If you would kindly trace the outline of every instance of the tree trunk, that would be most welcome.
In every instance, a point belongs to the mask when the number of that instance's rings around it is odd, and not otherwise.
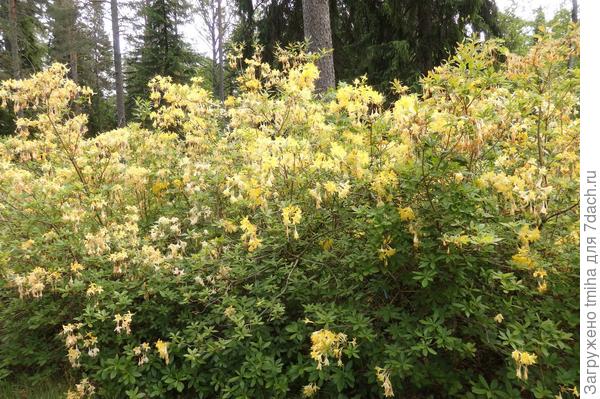
[[[19,51],[18,40],[17,6],[16,0],[8,0],[9,28],[9,38],[11,54],[11,62],[13,78],[18,80],[21,76],[21,67]]]
[[[223,15],[222,0],[217,0],[217,18],[218,40],[218,49],[219,65],[218,69],[219,98],[223,103],[224,99],[224,53],[223,44],[224,34],[223,29],[224,31],[223,19],[222,21]]]
[[[211,37],[212,54],[212,78],[213,94],[215,97],[219,97],[219,72],[218,74],[219,66],[218,61],[219,53],[217,35],[213,25],[212,38]]]
[[[330,88],[335,88],[335,75],[332,50],[332,36],[328,0],[302,0],[303,16],[304,36],[308,43],[308,48],[310,52],[314,52],[329,51],[319,59],[316,64],[320,72],[320,76],[316,83],[316,88],[317,92],[324,92]]]
[[[577,23],[578,21],[578,4],[577,0],[572,0],[572,2],[571,19],[573,23]],[[568,69],[570,70],[574,68],[575,64],[575,57],[571,55],[569,58],[568,65]]]
[[[422,73],[427,74],[433,67],[432,50],[431,46],[433,46],[435,41],[439,41],[441,39],[435,40],[433,36],[431,20],[431,5],[428,0],[423,0],[418,3],[418,11],[419,47],[419,51],[421,60]]]
[[[125,122],[124,91],[123,87],[124,85],[120,45],[118,7],[117,0],[111,0],[111,16],[112,26],[113,48],[113,54],[115,73],[116,106],[117,110],[117,126],[120,127],[124,126]]]
[[[75,83],[79,83],[78,68],[78,54],[76,50],[72,49],[69,53],[69,57],[70,73],[71,78]],[[73,44],[71,44],[71,49],[73,46]]]
[[[75,2],[72,0],[66,0],[59,3],[66,15],[64,22],[66,26],[66,36],[64,39],[66,42],[66,49],[65,54],[68,60],[70,71],[69,73],[70,79],[77,83],[79,79],[78,72],[78,58],[77,43],[75,41],[75,36],[77,17],[77,11]]]

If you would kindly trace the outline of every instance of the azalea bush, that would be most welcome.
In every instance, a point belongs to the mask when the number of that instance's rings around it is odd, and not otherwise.
[[[67,398],[267,398],[286,397],[345,398],[386,397],[413,398],[570,398],[578,396],[578,229],[579,72],[567,63],[579,50],[577,32],[560,38],[542,37],[524,57],[511,54],[496,41],[462,43],[453,57],[421,79],[422,93],[410,93],[397,81],[388,99],[360,79],[321,96],[313,92],[318,72],[312,57],[294,49],[279,52],[280,69],[272,68],[257,55],[247,61],[232,55],[231,65],[238,68],[238,93],[221,104],[204,91],[200,79],[182,85],[160,76],[150,81],[150,102],[143,116],[153,128],[135,124],[90,138],[86,136],[87,116],[78,112],[92,93],[66,79],[67,68],[58,64],[25,80],[2,82],[0,97],[19,114],[15,135],[0,142],[0,378],[63,374],[72,384]]]

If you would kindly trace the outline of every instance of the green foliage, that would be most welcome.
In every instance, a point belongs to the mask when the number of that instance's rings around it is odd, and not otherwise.
[[[0,398],[20,398],[43,399],[64,399],[67,389],[66,384],[63,383],[56,379],[48,379],[46,380],[36,381],[32,384],[32,380],[15,381],[7,382],[0,379]]]
[[[238,78],[240,93],[219,105],[199,80],[183,85],[161,76],[150,81],[148,102],[138,104],[151,129],[135,124],[88,139],[81,138],[79,127],[87,121],[85,115],[74,115],[67,105],[90,94],[64,78],[66,70],[59,65],[22,83],[4,82],[0,93],[24,108],[42,101],[29,120],[20,120],[18,136],[0,141],[0,278],[1,375],[46,370],[49,375],[70,364],[72,377],[81,382],[69,394],[76,399],[95,393],[104,398],[192,397],[265,398],[312,396],[326,398],[390,397],[423,398],[532,398],[573,397],[578,381],[578,207],[578,69],[566,65],[579,49],[576,31],[562,38],[542,36],[526,56],[513,55],[495,41],[463,43],[449,60],[422,79],[420,96],[396,84],[400,99],[387,109],[382,95],[359,79],[322,98],[313,95],[318,70],[304,53],[280,52],[277,61],[284,69],[275,71],[257,55],[243,63]],[[55,85],[57,96],[47,97],[47,81]]]

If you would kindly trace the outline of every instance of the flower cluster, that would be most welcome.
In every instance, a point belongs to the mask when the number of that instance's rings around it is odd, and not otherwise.
[[[19,298],[24,298],[29,297],[38,298],[42,297],[44,291],[47,285],[55,286],[57,282],[61,279],[61,273],[57,271],[53,271],[51,272],[41,267],[36,267],[25,275],[17,274],[10,276],[10,279],[17,289],[19,293]]]
[[[95,394],[96,391],[95,386],[90,383],[89,379],[85,378],[75,385],[75,390],[69,390],[67,393],[67,399],[77,399],[92,398]]]
[[[129,311],[125,314],[121,315],[119,313],[115,315],[114,320],[116,324],[114,331],[120,334],[124,331],[127,335],[131,335],[131,325],[133,314]]]
[[[240,223],[240,228],[243,233],[241,237],[242,241],[246,244],[249,252],[253,252],[261,246],[261,241],[258,237],[257,231],[257,227],[251,223],[247,217],[244,217]]]
[[[138,365],[141,366],[144,364],[149,362],[148,354],[150,350],[150,345],[146,342],[145,342],[140,345],[135,347],[134,347],[132,351],[134,355],[138,358]]]
[[[282,209],[282,215],[283,223],[286,228],[286,234],[289,238],[289,227],[293,225],[294,231],[293,235],[294,239],[299,239],[299,235],[297,231],[297,226],[300,222],[302,218],[302,210],[298,206],[292,205],[286,207]]]
[[[169,355],[168,350],[169,342],[160,340],[156,340],[155,347],[158,352],[160,358],[164,360],[167,365],[169,364]]]
[[[317,369],[321,370],[323,366],[329,366],[329,355],[336,359],[338,366],[342,366],[342,352],[347,343],[347,336],[342,333],[335,333],[326,329],[322,329],[311,333],[311,358],[317,362]]]
[[[537,355],[527,352],[522,352],[518,350],[512,351],[512,357],[515,363],[516,369],[516,374],[517,378],[524,380],[528,380],[528,367],[537,363]]]
[[[384,397],[394,397],[394,393],[392,384],[390,380],[390,370],[386,368],[376,367],[375,369],[377,381],[379,382],[384,390]]]

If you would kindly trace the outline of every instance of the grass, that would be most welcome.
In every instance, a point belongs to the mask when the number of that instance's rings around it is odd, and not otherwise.
[[[48,379],[36,383],[28,382],[22,379],[15,381],[0,381],[0,399],[65,399],[67,390],[65,382]]]

